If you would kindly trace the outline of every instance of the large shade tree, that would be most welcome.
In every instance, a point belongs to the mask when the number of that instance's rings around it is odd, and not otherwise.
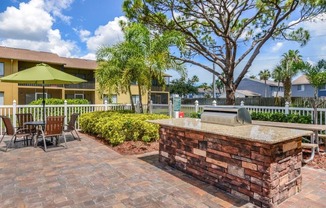
[[[324,0],[281,0],[277,1],[271,0],[247,0],[243,1],[233,0],[125,0],[123,7],[127,17],[133,20],[142,22],[161,32],[166,31],[176,31],[180,33],[185,37],[186,41],[185,47],[178,53],[174,54],[175,59],[198,66],[216,75],[224,83],[226,90],[227,104],[235,104],[235,92],[239,84],[268,40],[278,38],[284,38],[288,40],[299,41],[303,46],[309,39],[309,32],[301,28],[293,28],[297,25],[302,22],[310,19],[326,11]],[[224,75],[220,72],[213,69],[213,63],[220,67]],[[205,63],[202,59],[196,57],[201,57],[205,59]],[[204,64],[208,61],[212,63]]]

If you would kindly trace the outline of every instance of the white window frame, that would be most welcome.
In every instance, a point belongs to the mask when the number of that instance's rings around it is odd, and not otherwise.
[[[4,76],[5,72],[5,63],[4,62],[0,62],[0,77]],[[1,68],[1,66],[2,66],[2,67]]]
[[[134,104],[136,104],[138,100],[139,103],[140,98],[139,100],[139,95],[132,95],[132,97]]]
[[[43,99],[43,93],[36,92],[35,95],[35,100],[36,100],[40,99],[38,97],[39,94],[41,99],[42,97]],[[48,94],[46,93],[44,93],[44,98],[47,99],[48,98]]]
[[[74,99],[84,99],[84,94],[79,93],[75,93],[77,94],[74,94]],[[81,98],[76,98],[79,96],[83,97]]]
[[[305,90],[305,86],[302,84],[303,85],[299,85],[298,84],[297,89],[299,91],[304,91]],[[300,86],[300,90],[299,87],[299,86]]]
[[[0,105],[4,105],[4,92],[0,92]]]

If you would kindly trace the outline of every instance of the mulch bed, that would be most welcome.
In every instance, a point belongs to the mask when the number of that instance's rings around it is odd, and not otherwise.
[[[104,144],[115,151],[123,155],[133,155],[146,153],[156,151],[160,150],[159,149],[159,142],[157,141],[149,143],[147,143],[140,141],[127,141],[122,144],[115,146],[113,146],[103,138],[92,135],[87,135],[91,138],[103,144]],[[316,154],[313,160],[307,164],[303,164],[317,169],[322,169],[326,170],[326,153],[324,153],[324,148],[322,145],[321,149],[321,153],[320,154]],[[310,151],[305,151],[303,154],[303,158],[306,158],[305,159],[310,157]]]

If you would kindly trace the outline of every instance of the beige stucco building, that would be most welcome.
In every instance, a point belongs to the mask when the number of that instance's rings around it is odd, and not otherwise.
[[[82,98],[87,99],[90,103],[97,104],[103,103],[107,96],[105,95],[100,95],[96,87],[97,86],[94,74],[97,67],[96,61],[83,59],[61,57],[56,54],[47,52],[42,52],[23,49],[12,48],[0,46],[0,77],[6,76],[33,66],[39,63],[45,63],[57,69],[86,80],[86,83],[62,85],[45,85],[46,98],[56,98],[65,99]],[[13,103],[13,100],[16,100],[17,104],[27,104],[34,100],[42,97],[42,86],[34,84],[26,84],[8,83],[0,82],[0,105],[9,105]],[[160,86],[152,86],[152,100],[156,103],[167,103],[169,98],[169,92]],[[113,95],[111,99],[112,103],[121,103],[126,104],[130,103],[130,98],[129,94],[120,94],[118,95]],[[139,95],[137,86],[133,85],[131,90],[134,101],[139,100]],[[143,103],[147,103],[147,92],[143,96]]]

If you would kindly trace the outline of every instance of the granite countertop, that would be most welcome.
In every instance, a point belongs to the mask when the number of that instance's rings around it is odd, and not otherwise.
[[[173,119],[151,120],[149,122],[166,126],[182,128],[208,133],[218,134],[219,135],[233,137],[246,140],[263,143],[272,144],[281,142],[299,137],[311,135],[314,132],[310,131],[293,129],[285,128],[264,126],[248,124],[249,125],[244,125],[232,126],[216,124],[206,123],[202,123],[200,119],[188,118],[175,118]]]

